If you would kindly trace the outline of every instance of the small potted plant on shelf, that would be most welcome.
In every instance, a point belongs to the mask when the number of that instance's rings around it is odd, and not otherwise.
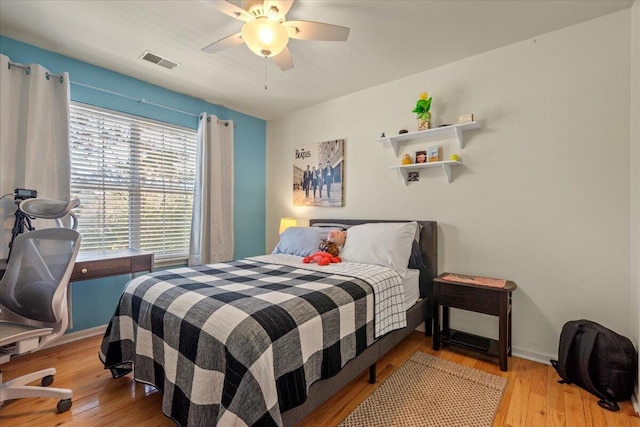
[[[419,96],[415,108],[411,111],[417,114],[418,122],[418,130],[421,131],[425,130],[430,129],[431,125],[430,121],[431,117],[430,108],[432,99],[427,92],[422,92]]]

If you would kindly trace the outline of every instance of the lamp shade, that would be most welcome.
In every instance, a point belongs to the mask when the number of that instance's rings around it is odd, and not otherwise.
[[[297,222],[298,224],[297,218],[293,217],[282,217],[280,221],[280,225],[279,232],[281,234],[288,228],[297,226]]]
[[[289,38],[289,34],[286,28],[278,22],[270,20],[266,17],[259,17],[251,21],[246,22],[241,29],[242,38],[248,47],[255,53],[260,56],[270,57],[279,54],[287,45]]]

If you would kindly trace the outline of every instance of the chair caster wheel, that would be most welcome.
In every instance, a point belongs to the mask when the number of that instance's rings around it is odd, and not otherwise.
[[[46,387],[52,384],[54,380],[54,376],[53,375],[49,375],[42,378],[41,383],[42,386]]]
[[[57,407],[58,411],[61,413],[68,411],[71,407],[72,406],[72,402],[71,399],[63,399],[58,402]]]

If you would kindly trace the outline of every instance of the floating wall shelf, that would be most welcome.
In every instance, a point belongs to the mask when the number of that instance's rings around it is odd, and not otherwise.
[[[394,151],[395,156],[398,157],[398,143],[403,141],[428,138],[437,137],[446,137],[450,135],[456,135],[460,148],[464,149],[463,131],[481,128],[480,127],[479,123],[475,121],[466,123],[450,125],[431,129],[392,136],[377,139],[376,142],[383,143],[390,143]]]
[[[405,165],[395,166],[390,166],[389,169],[393,169],[397,170],[403,179],[406,186],[408,183],[408,173],[411,171],[416,171],[423,168],[436,167],[442,167],[445,174],[448,182],[450,183],[452,179],[451,172],[451,166],[461,165],[462,163],[458,161],[450,160],[443,161],[424,163],[417,163]]]

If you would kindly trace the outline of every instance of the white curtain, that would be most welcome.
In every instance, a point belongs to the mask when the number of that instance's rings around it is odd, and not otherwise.
[[[189,265],[199,265],[232,260],[234,251],[233,230],[234,181],[233,177],[234,171],[233,145],[234,141],[234,126],[232,121],[219,121],[216,116],[203,113],[199,117],[197,159],[189,260]]]
[[[54,76],[39,64],[28,64],[26,70],[10,64],[10,58],[0,54],[0,196],[12,192],[16,187],[37,190],[39,198],[66,200],[70,199],[69,111],[69,76],[67,72]],[[0,259],[7,257],[16,207],[12,195],[0,200],[0,218],[2,222],[2,237],[0,243]],[[46,228],[56,226],[38,218],[34,224],[38,228]]]

